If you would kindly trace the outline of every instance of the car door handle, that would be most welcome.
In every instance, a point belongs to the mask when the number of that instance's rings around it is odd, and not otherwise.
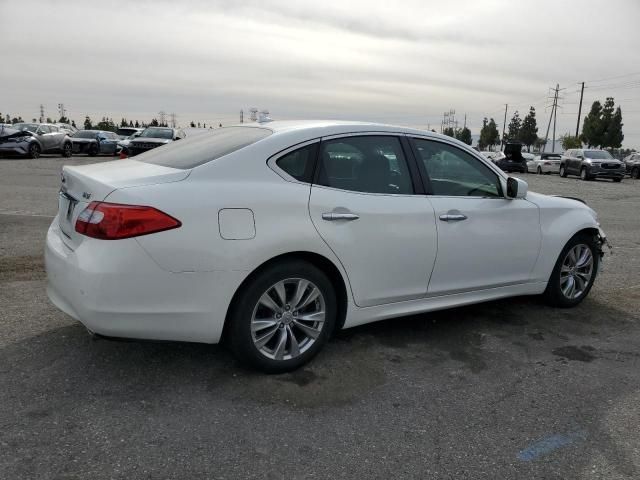
[[[346,220],[350,221],[359,219],[359,215],[353,213],[333,212],[322,213],[322,219],[327,221]]]
[[[463,214],[459,213],[457,214],[443,214],[439,216],[439,220],[447,222],[452,221],[459,221],[466,220],[467,216]]]

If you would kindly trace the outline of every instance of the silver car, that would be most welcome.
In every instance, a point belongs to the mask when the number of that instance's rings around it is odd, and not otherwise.
[[[57,126],[52,124],[26,123],[17,123],[8,128],[4,127],[0,133],[0,155],[17,156],[21,156],[34,159],[39,157],[41,153],[59,153],[66,157],[72,156],[72,143],[66,131],[62,130]]]

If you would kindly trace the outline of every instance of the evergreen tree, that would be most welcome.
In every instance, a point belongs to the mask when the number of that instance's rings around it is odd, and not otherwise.
[[[598,101],[594,101],[592,105],[589,113],[584,119],[582,131],[581,140],[590,147],[602,145],[604,130],[602,127],[602,104]]]
[[[536,120],[535,115],[535,108],[531,105],[529,112],[523,121],[519,133],[518,138],[523,144],[527,146],[527,151],[530,151],[530,148],[535,142],[538,137],[537,136],[538,129]]]
[[[488,144],[491,148],[500,143],[500,134],[498,130],[497,125],[494,119],[490,118],[488,125]]]
[[[155,118],[153,118],[149,125],[152,126],[159,126],[158,120]]]
[[[610,148],[620,148],[622,144],[624,137],[622,130],[623,125],[622,120],[622,115],[620,107],[618,106],[615,111],[611,119],[604,136],[604,142],[603,146]]]
[[[508,126],[508,130],[507,135],[504,141],[513,141],[519,138],[520,129],[522,128],[522,120],[520,119],[518,111],[515,112]]]
[[[89,116],[86,116],[85,118],[84,125],[84,129],[87,130],[92,130],[93,128],[91,120]]]
[[[72,127],[77,128],[77,127],[74,120],[73,119],[71,123]]]
[[[470,129],[466,127],[462,127],[464,128],[458,130],[456,133],[455,138],[459,140],[468,145],[472,145],[472,137]]]
[[[140,125],[138,121],[136,119],[135,124],[135,128],[140,128]]]
[[[489,144],[488,137],[488,121],[486,117],[483,118],[482,126],[480,132],[480,137],[478,141],[478,149],[482,151],[486,149]]]
[[[454,137],[455,137],[455,133],[453,127],[445,127],[442,133],[447,136]]]

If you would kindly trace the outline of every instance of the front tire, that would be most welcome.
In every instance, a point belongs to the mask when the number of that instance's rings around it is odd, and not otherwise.
[[[66,158],[68,158],[72,156],[72,147],[71,143],[65,143],[63,146],[62,152],[62,156]]]
[[[311,360],[320,350],[326,342],[334,328],[337,312],[337,300],[331,281],[321,270],[308,262],[297,260],[272,265],[261,271],[241,287],[230,313],[229,322],[229,346],[237,358],[244,364],[267,373],[281,373],[294,370]]]
[[[586,168],[584,167],[583,166],[580,172],[580,176],[581,180],[586,181],[590,180],[591,178],[588,173]]]
[[[29,144],[28,151],[28,158],[32,159],[36,159],[39,158],[41,152],[41,148],[40,147],[37,143],[33,142]]]
[[[563,249],[556,263],[543,296],[546,302],[553,306],[564,308],[573,307],[579,304],[588,294],[595,280],[597,274],[600,258],[595,236],[585,233],[579,233],[570,239]]]

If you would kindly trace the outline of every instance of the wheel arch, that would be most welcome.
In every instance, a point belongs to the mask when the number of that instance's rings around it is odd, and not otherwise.
[[[337,317],[334,332],[340,331],[345,323],[348,303],[348,287],[344,277],[334,262],[322,255],[317,253],[306,251],[295,251],[278,255],[267,260],[253,270],[241,283],[236,290],[229,304],[225,318],[221,339],[223,342],[226,337],[230,318],[236,306],[241,290],[257,276],[260,272],[274,264],[285,261],[296,260],[300,260],[305,261],[315,266],[328,276],[335,289],[335,292],[338,303],[337,308]]]

